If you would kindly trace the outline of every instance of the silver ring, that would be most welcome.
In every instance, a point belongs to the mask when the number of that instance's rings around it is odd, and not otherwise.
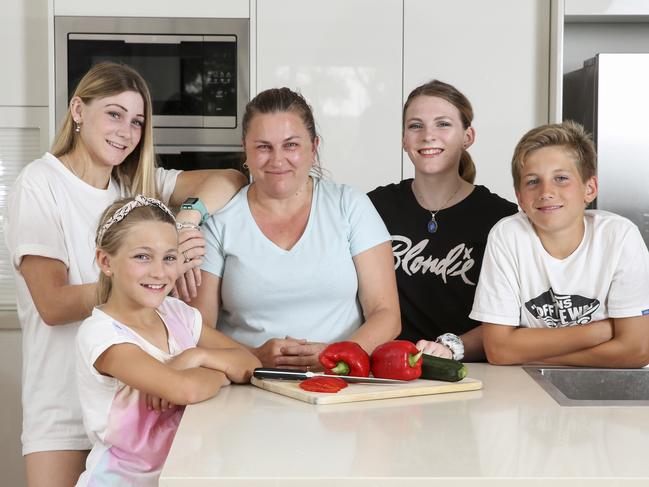
[[[188,257],[186,253],[188,251],[183,251],[182,254],[184,257],[184,262],[185,264],[191,261],[192,259]]]

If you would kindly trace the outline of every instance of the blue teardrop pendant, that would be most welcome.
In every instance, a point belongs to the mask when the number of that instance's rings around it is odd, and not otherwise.
[[[434,234],[438,229],[438,224],[435,219],[435,215],[431,213],[431,219],[428,223],[427,228],[429,233]]]

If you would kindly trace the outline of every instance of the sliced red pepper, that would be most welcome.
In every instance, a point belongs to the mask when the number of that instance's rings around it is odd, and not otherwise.
[[[394,340],[378,346],[371,355],[371,367],[374,377],[404,380],[413,380],[421,377],[423,360],[422,354],[412,342],[404,340]]]
[[[300,382],[299,387],[306,391],[328,393],[336,393],[349,385],[342,379],[334,377],[314,377]]]
[[[325,369],[325,373],[335,375],[347,375],[363,377],[368,377],[370,372],[370,358],[363,348],[355,342],[346,341],[329,344],[319,355],[319,360]]]

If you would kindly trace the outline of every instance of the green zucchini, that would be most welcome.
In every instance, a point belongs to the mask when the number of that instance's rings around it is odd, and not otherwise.
[[[461,362],[454,360],[442,358],[426,354],[422,354],[422,373],[420,379],[437,380],[455,382],[462,380],[467,374],[466,366]]]

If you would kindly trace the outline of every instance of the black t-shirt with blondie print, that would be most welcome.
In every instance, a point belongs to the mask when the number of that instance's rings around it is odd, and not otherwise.
[[[486,187],[477,185],[469,196],[454,206],[439,211],[435,216],[438,226],[436,233],[428,233],[428,223],[431,219],[431,213],[419,205],[411,189],[412,178],[401,182],[377,188],[368,194],[385,223],[391,235],[402,318],[402,331],[399,338],[415,342],[421,339],[433,340],[442,333],[450,332],[460,335],[480,324],[469,318],[489,231],[497,221],[518,211],[518,206],[489,191]]]

